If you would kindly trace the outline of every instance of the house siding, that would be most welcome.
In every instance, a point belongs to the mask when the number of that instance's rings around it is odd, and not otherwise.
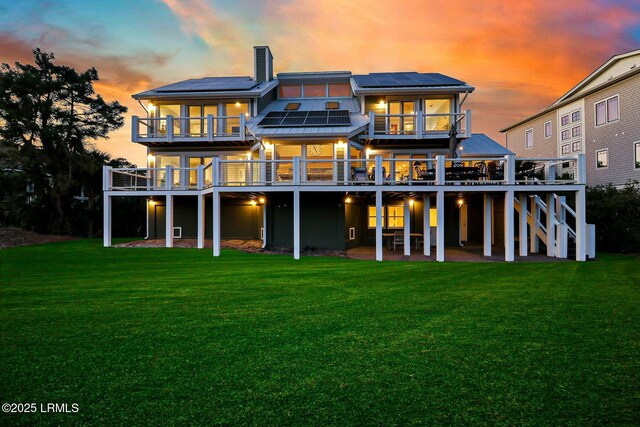
[[[586,155],[587,171],[587,184],[591,186],[611,184],[618,186],[624,185],[628,180],[640,180],[640,170],[634,168],[634,154],[633,150],[634,142],[640,141],[640,75],[637,75],[590,95],[585,98]],[[615,95],[619,95],[619,121],[596,127],[595,124],[595,103]],[[607,148],[608,150],[608,168],[596,169],[596,151]]]
[[[558,157],[557,146],[558,134],[557,115],[554,111],[510,130],[506,134],[506,148],[515,153],[517,157],[538,157],[542,158],[549,157]],[[525,134],[528,129],[533,129],[533,148],[526,148]],[[551,121],[552,132],[550,138],[544,138],[544,122]]]

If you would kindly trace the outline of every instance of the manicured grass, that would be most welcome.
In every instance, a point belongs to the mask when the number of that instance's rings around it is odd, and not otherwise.
[[[133,425],[143,424],[372,425],[440,424],[561,425],[640,424],[640,257],[601,255],[599,261],[584,263],[444,263],[374,262],[329,258],[305,258],[296,262],[288,256],[256,255],[224,250],[220,259],[213,259],[209,250],[102,248],[99,240],[66,242],[0,251],[0,402],[79,403],[78,414],[0,415],[1,423]]]

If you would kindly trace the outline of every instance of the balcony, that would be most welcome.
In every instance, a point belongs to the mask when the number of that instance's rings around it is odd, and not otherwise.
[[[452,125],[456,124],[457,134],[458,138],[467,138],[471,136],[471,110],[465,110],[465,113],[435,114],[427,114],[420,112],[412,114],[379,114],[372,111],[369,112],[369,121],[368,132],[365,137],[369,139],[434,139],[449,138],[449,133]]]
[[[246,134],[245,125],[246,119],[245,115],[235,116],[216,116],[210,115],[203,117],[174,117],[170,115],[162,118],[141,118],[133,115],[132,122],[132,141],[148,145],[155,143],[196,142],[237,141],[246,141]]]
[[[357,190],[366,190],[368,186],[443,186],[548,185],[585,184],[584,155],[566,158],[534,159],[516,159],[513,155],[491,158],[480,158],[448,159],[441,155],[432,158],[391,159],[379,156],[369,159],[311,160],[297,157],[287,160],[223,160],[216,158],[206,166],[202,165],[196,168],[116,168],[104,167],[104,191],[200,191],[215,187],[315,186],[357,186]]]

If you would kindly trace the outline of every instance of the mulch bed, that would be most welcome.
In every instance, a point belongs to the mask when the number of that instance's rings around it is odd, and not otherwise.
[[[11,227],[0,228],[0,249],[19,246],[33,245],[70,240],[74,238],[70,236],[50,235],[43,235],[33,232]]]

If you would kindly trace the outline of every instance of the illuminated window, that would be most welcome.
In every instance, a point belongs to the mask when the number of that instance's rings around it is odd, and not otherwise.
[[[279,95],[280,98],[297,98],[301,97],[301,85],[280,85],[279,90],[280,90]]]
[[[249,110],[249,104],[245,102],[235,102],[226,104],[226,119],[225,134],[230,135],[238,135],[240,131],[240,115],[244,115],[248,114]]]
[[[435,208],[430,208],[430,214],[429,212],[430,218],[428,219],[430,219],[429,223],[430,227],[436,227],[437,225],[437,209]]]
[[[324,84],[305,84],[304,87],[304,96],[305,98],[312,97],[325,97],[326,95],[326,85]]]
[[[596,168],[598,169],[607,168],[608,166],[608,149],[602,149],[604,150],[600,150],[596,151]]]
[[[393,229],[394,228],[402,228],[404,225],[404,221],[403,206],[388,206],[387,209],[388,222],[387,223],[387,228]]]
[[[368,206],[368,228],[375,228],[376,226],[376,207],[374,206]],[[385,210],[383,205],[382,212],[382,223],[384,226],[385,220]]]
[[[351,95],[351,89],[349,84],[347,83],[342,83],[340,84],[329,84],[329,96],[332,97],[350,97]]]

